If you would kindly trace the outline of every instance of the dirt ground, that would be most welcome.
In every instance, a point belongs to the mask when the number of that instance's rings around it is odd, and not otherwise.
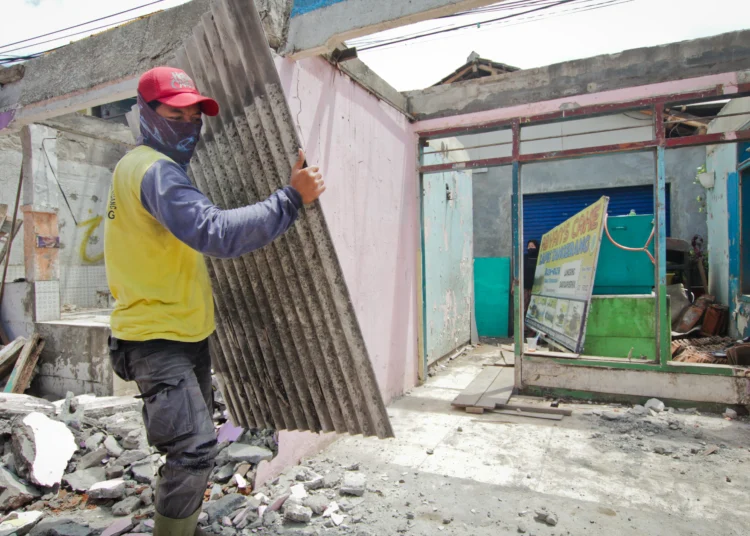
[[[484,364],[498,361],[498,347],[483,345],[437,368],[425,385],[414,389],[390,406],[389,412],[396,436],[393,440],[344,436],[323,451],[253,493],[263,493],[268,499],[228,495],[215,504],[204,504],[204,510],[216,512],[219,502],[228,505],[204,523],[208,533],[223,536],[269,534],[382,536],[391,535],[456,535],[489,536],[519,534],[542,536],[745,536],[750,533],[750,510],[747,506],[750,484],[750,422],[746,416],[735,420],[694,410],[665,408],[661,413],[628,406],[560,403],[560,407],[572,409],[574,414],[560,422],[497,414],[473,415],[451,408],[451,400],[476,377]],[[97,506],[51,515],[90,525],[93,532],[81,529],[32,533],[32,536],[91,536],[115,522],[110,507]],[[278,511],[271,511],[285,500],[293,486],[310,479],[310,469],[319,483],[305,492],[309,496],[297,502],[290,498]],[[347,479],[366,477],[363,496],[342,495]],[[308,523],[286,521],[295,507],[309,517],[313,502],[318,510]],[[237,516],[247,505],[254,500],[252,525],[238,526]],[[511,403],[550,406],[550,400],[516,396]],[[334,517],[319,514],[334,502],[339,510]],[[130,532],[150,532],[152,528],[143,521]]]
[[[750,426],[746,418],[727,420],[720,415],[666,408],[662,413],[638,415],[628,406],[577,404],[561,404],[575,413],[559,422],[493,414],[473,415],[451,408],[450,401],[477,375],[483,363],[497,360],[495,348],[483,346],[439,368],[424,386],[416,388],[388,408],[397,438],[386,440],[345,437],[304,464],[333,482],[346,473],[345,467],[357,463],[367,477],[367,490],[362,498],[342,498],[334,487],[318,491],[339,504],[345,516],[342,526],[326,528],[331,521],[317,516],[306,526],[289,523],[264,530],[283,534],[428,535],[492,535],[521,534],[544,536],[579,535],[738,536],[749,534],[748,490],[750,485]],[[266,493],[274,497],[290,487],[299,467],[286,472]],[[548,400],[514,396],[513,403],[550,405]],[[550,513],[554,527],[543,520]]]

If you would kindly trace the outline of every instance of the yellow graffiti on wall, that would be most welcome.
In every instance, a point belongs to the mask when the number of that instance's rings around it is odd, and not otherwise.
[[[87,251],[89,240],[94,232],[99,226],[104,218],[100,215],[78,223],[77,227],[85,229],[80,245],[80,249],[79,252],[81,260],[85,263],[90,264],[95,264],[101,262],[104,258],[104,252],[91,256],[90,256]]]

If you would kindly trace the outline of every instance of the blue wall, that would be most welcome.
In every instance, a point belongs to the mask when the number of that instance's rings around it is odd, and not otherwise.
[[[301,15],[341,2],[346,0],[295,0],[291,15],[293,17]]]
[[[473,248],[472,187],[470,172],[448,172],[423,175],[424,254],[425,320],[425,351],[428,363],[436,361],[470,340],[472,287],[473,281]]]

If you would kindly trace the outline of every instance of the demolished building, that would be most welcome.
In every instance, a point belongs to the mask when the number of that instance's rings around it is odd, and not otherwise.
[[[748,368],[731,364],[687,364],[673,361],[666,286],[668,225],[681,229],[677,215],[668,221],[668,198],[676,206],[686,174],[669,171],[675,152],[690,146],[690,163],[704,163],[716,182],[707,193],[708,291],[730,308],[729,334],[738,338],[746,336],[748,317],[741,281],[743,255],[737,244],[743,224],[738,202],[749,137],[746,96],[750,93],[750,38],[747,31],[525,70],[507,72],[399,94],[358,60],[338,63],[330,59],[350,38],[490,2],[425,0],[400,9],[391,4],[373,8],[364,0],[343,0],[318,3],[259,2],[267,34],[276,49],[273,60],[301,143],[326,173],[329,190],[321,204],[382,399],[389,402],[426,377],[429,367],[471,341],[477,238],[475,199],[481,169],[497,170],[494,195],[508,224],[488,237],[501,245],[506,287],[521,291],[523,254],[532,195],[546,192],[550,163],[587,157],[638,158],[645,173],[624,186],[648,190],[656,222],[654,294],[645,302],[647,321],[639,336],[649,347],[636,355],[523,356],[523,306],[505,307],[516,337],[516,388],[522,392],[639,399],[649,397],[730,404],[748,404]],[[179,61],[174,54],[212,7],[206,0],[195,1],[76,43],[28,63],[23,77],[0,88],[0,125],[10,136],[3,136],[4,184],[14,185],[24,153],[23,241],[15,241],[1,314],[10,336],[29,336],[36,327],[47,341],[35,387],[62,396],[67,393],[125,394],[128,387],[113,379],[106,356],[106,282],[96,278],[103,269],[96,242],[98,219],[106,215],[106,197],[62,171],[76,152],[67,147],[73,137],[110,167],[135,140],[125,128],[67,114],[133,96],[138,75],[154,65]],[[665,117],[665,111],[720,100],[724,105],[702,132],[671,138],[667,129],[681,119]],[[269,473],[332,440],[332,436],[284,431],[276,466]],[[56,251],[32,246],[37,236],[59,236],[63,248]],[[84,309],[101,304],[101,313],[62,314],[65,304]],[[581,189],[601,189],[615,181],[605,176]],[[614,328],[631,337],[630,317]],[[100,62],[79,62],[96,48]],[[683,240],[690,240],[696,226],[685,223]],[[84,252],[73,262],[64,260],[69,251]],[[596,124],[617,121],[614,132]],[[5,192],[15,189],[3,187],[2,203],[13,204]],[[23,150],[13,136],[22,129]],[[82,281],[73,294],[71,281]],[[275,273],[282,283],[290,275]],[[96,183],[106,184],[105,172]]]

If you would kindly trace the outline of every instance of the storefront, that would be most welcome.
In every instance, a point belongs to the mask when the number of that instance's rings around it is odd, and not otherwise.
[[[685,346],[700,348],[706,305],[697,321],[689,326],[693,334],[673,334],[673,328],[688,332],[680,322],[693,302],[727,308],[726,326],[712,327],[708,334],[744,338],[750,316],[750,299],[743,291],[745,256],[743,248],[742,178],[749,170],[750,111],[746,104],[750,87],[735,73],[576,97],[577,106],[566,109],[564,99],[416,123],[421,137],[422,184],[438,174],[445,180],[456,175],[471,181],[472,169],[511,177],[513,318],[516,359],[516,386],[525,392],[589,397],[610,395],[622,399],[655,396],[675,401],[747,404],[750,400],[750,368],[733,364],[711,345],[708,360],[678,359]],[[610,198],[609,225],[613,241],[604,237],[582,347],[557,353],[529,352],[524,349],[526,321],[523,303],[524,276],[523,261],[528,240],[537,238],[603,196]],[[651,186],[621,186],[619,166],[600,166],[598,187],[550,194],[552,183],[572,161],[600,162],[614,155],[652,160]],[[687,178],[670,172],[689,147],[707,150],[704,162]],[[689,301],[682,303],[673,291],[682,283]],[[699,270],[708,243],[707,264]],[[602,178],[612,177],[609,187],[602,187]],[[638,251],[626,251],[613,245],[624,245]],[[704,183],[712,172],[715,184]],[[694,230],[703,224],[705,237]],[[721,201],[729,207],[722,213]]]

